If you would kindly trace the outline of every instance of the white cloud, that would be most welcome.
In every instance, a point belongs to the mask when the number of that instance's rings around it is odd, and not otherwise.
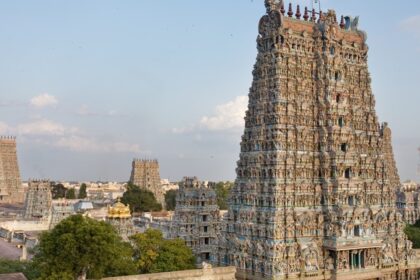
[[[49,120],[45,119],[36,120],[28,123],[19,124],[15,129],[17,134],[24,135],[54,135],[58,136],[63,135],[67,133],[73,133],[77,131],[77,128],[70,128],[66,127],[62,124]]]
[[[34,97],[30,100],[30,105],[37,108],[42,108],[50,106],[54,106],[58,104],[58,101],[55,96],[50,95],[46,93],[45,93],[38,96]]]
[[[187,133],[197,131],[235,131],[244,127],[244,121],[245,113],[247,108],[248,98],[247,96],[238,96],[233,100],[223,104],[216,106],[214,114],[207,116],[203,116],[200,121],[196,124],[180,128],[173,128],[171,133],[180,134]],[[201,140],[201,135],[197,138],[196,136],[196,140]]]
[[[91,117],[115,117],[124,116],[124,114],[122,114],[115,110],[112,110],[112,109],[105,112],[99,112],[93,111],[85,104],[83,104],[76,112],[76,114],[80,116]]]
[[[73,135],[68,137],[61,137],[54,145],[58,147],[67,148],[73,151],[82,152],[121,152],[140,153],[141,151],[139,145],[122,142],[100,142],[92,138],[87,138],[80,136]]]
[[[76,127],[69,127],[51,120],[45,119],[40,119],[30,122],[19,124],[13,128],[6,123],[0,122],[0,135],[18,135],[23,137],[25,136],[26,141],[43,145],[50,145],[61,148],[77,152],[111,153],[124,153],[126,152],[139,154],[140,153],[149,153],[149,152],[141,150],[139,144],[133,144],[120,141],[108,141],[98,140],[94,137],[84,136],[82,132]]]
[[[400,23],[400,28],[401,26],[402,30],[413,33],[417,36],[420,37],[420,15],[415,15],[417,16],[412,16],[404,20]]]
[[[218,105],[215,110],[215,114],[211,116],[204,116],[200,121],[200,126],[204,128],[212,131],[223,130],[227,130],[239,128],[243,128],[244,122],[245,112],[247,108],[248,98],[247,96],[237,96],[234,100],[224,104]]]

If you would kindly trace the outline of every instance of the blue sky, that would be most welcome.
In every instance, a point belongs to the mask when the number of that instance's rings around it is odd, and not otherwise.
[[[251,73],[256,55],[257,22],[265,11],[263,0],[132,0],[12,1],[0,0],[0,134],[12,134],[18,136],[18,152],[22,178],[44,178],[70,180],[125,180],[129,179],[131,159],[135,157],[159,158],[162,177],[178,180],[185,176],[196,175],[203,179],[216,180],[233,179],[239,152],[243,113],[252,79]],[[393,130],[395,155],[402,179],[416,178],[416,170],[419,159],[416,150],[420,143],[420,1],[406,0],[403,4],[392,1],[323,0],[323,10],[333,7],[339,14],[360,15],[360,28],[368,32],[369,62],[377,104],[376,108],[380,121],[388,121]],[[304,4],[312,1],[291,1]]]

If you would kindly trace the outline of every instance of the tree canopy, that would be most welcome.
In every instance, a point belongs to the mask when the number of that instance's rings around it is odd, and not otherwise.
[[[165,240],[159,230],[152,229],[148,229],[145,233],[137,234],[130,237],[134,248],[134,259],[140,273],[153,273],[173,271],[186,270],[195,268],[195,258],[190,248],[186,246],[184,241],[180,239]]]
[[[76,199],[76,195],[75,190],[76,189],[72,188],[70,190],[69,188],[66,192],[65,197],[67,199]]]
[[[99,222],[89,218],[79,215],[75,215],[61,221],[53,230],[43,233],[40,237],[40,242],[35,250],[34,263],[41,273],[41,279],[84,279],[88,277],[91,279],[98,279],[107,276],[116,276],[134,274],[136,273],[135,266],[132,260],[132,247],[127,243],[123,242],[112,226],[104,222]]]
[[[4,259],[0,259],[0,274],[15,273],[19,273],[19,272],[24,274],[28,280],[34,280],[38,278],[39,277],[39,273],[36,267],[30,262],[26,261],[12,260]]]
[[[124,193],[121,201],[125,204],[129,204],[131,212],[141,212],[162,211],[162,204],[158,203],[153,193],[150,191],[135,185],[129,183],[127,187],[127,191]]]
[[[67,188],[65,188],[63,184],[60,183],[56,184],[53,183],[52,186],[52,197],[53,199],[57,199],[64,198],[66,196]]]
[[[409,240],[413,242],[413,248],[416,249],[420,249],[420,220],[419,220],[413,225],[407,225],[404,231],[406,234]]]
[[[170,190],[165,193],[165,198],[166,210],[171,211],[175,210],[176,204],[176,198],[178,191],[176,190]]]
[[[215,185],[215,190],[217,197],[217,203],[218,205],[220,210],[227,210],[228,206],[228,198],[230,191],[233,186],[233,183],[231,182],[220,182]]]
[[[78,197],[79,199],[83,199],[87,197],[87,193],[86,188],[87,190],[87,185],[84,183],[82,183],[79,190]]]

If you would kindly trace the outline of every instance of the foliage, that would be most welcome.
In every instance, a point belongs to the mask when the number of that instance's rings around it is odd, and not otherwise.
[[[123,242],[112,226],[104,222],[99,222],[89,218],[78,215],[74,215],[60,222],[53,230],[43,233],[40,237],[40,242],[35,251],[35,255],[33,261],[40,271],[41,275],[41,279],[67,279],[69,276],[73,278],[81,277],[83,280],[86,276],[93,280],[107,276],[115,276],[133,274],[135,273],[135,266],[132,260],[132,250],[129,244]]]
[[[19,272],[24,274],[28,280],[33,280],[39,277],[39,273],[36,268],[33,264],[32,262],[14,260],[0,259],[0,274],[15,273],[19,273]]]
[[[87,187],[85,183],[82,183],[80,188],[79,190],[78,197],[79,199],[83,199],[87,197],[87,193],[86,191]]]
[[[215,190],[217,197],[217,203],[219,207],[220,210],[227,210],[228,206],[228,198],[231,188],[232,190],[233,184],[232,182],[220,182],[215,185]]]
[[[67,190],[64,186],[63,184],[59,183],[57,184],[52,184],[52,197],[53,199],[57,199],[64,198],[66,196],[66,192]]]
[[[162,205],[156,201],[156,199],[152,192],[135,185],[129,183],[127,187],[127,191],[124,193],[121,201],[125,204],[129,204],[131,212],[141,212],[162,211]]]
[[[68,189],[65,196],[66,199],[76,199],[76,196],[75,189],[73,188],[69,189]]]
[[[413,248],[416,249],[420,249],[420,220],[419,220],[413,225],[407,225],[404,231],[406,234],[409,240],[413,242]]]
[[[190,248],[186,246],[184,241],[180,239],[167,240],[163,239],[162,233],[158,230],[153,229],[149,229],[144,233],[135,235],[130,238],[134,248],[134,258],[140,273],[152,273],[174,271],[191,269],[195,268],[195,258]]]
[[[176,190],[170,190],[165,193],[165,198],[166,210],[171,211],[175,210],[176,204],[176,198],[178,191]]]

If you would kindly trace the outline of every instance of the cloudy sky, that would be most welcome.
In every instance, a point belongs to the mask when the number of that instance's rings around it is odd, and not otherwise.
[[[68,180],[128,180],[131,162],[134,157],[159,158],[162,177],[177,180],[186,175],[196,175],[203,179],[216,180],[233,179],[238,154],[248,90],[252,80],[251,72],[256,55],[255,43],[258,20],[264,12],[263,0],[128,0],[18,1],[0,0],[0,135],[17,135],[19,156],[22,178],[44,178]],[[360,15],[360,27],[368,32],[370,51],[369,60],[380,121],[388,121],[394,132],[394,148],[402,179],[415,178],[419,159],[416,150],[420,143],[420,1],[406,0],[403,4],[395,1],[337,0],[322,0],[323,9],[334,7],[338,14]],[[293,3],[311,3],[307,0]]]

